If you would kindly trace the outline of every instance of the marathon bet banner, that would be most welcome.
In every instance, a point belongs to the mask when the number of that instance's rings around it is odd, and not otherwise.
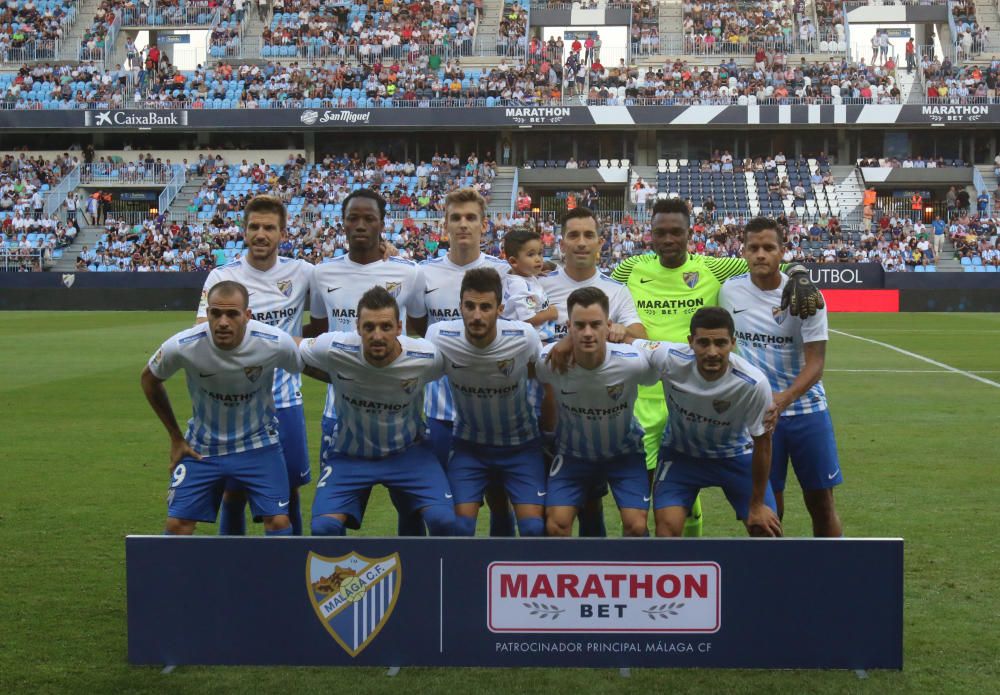
[[[129,661],[134,664],[237,664],[439,666],[687,667],[893,669],[902,668],[903,544],[901,540],[752,539],[663,541],[653,539],[257,538],[130,536],[126,541]]]

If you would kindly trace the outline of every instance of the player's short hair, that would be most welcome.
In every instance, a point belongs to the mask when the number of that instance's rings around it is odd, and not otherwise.
[[[697,310],[692,317],[690,324],[690,335],[693,336],[698,328],[703,328],[709,330],[726,328],[730,337],[734,337],[735,333],[735,327],[733,317],[725,308],[717,307],[703,307]]]
[[[594,211],[587,207],[583,206],[578,206],[573,209],[567,211],[560,217],[560,226],[564,228],[568,221],[574,219],[584,219],[589,218],[594,220],[595,227],[600,235],[600,224]]]
[[[244,209],[243,223],[244,229],[246,229],[251,213],[273,213],[278,215],[279,219],[279,227],[282,232],[286,229],[287,221],[287,210],[282,200],[276,196],[270,195],[256,195],[247,204]]]
[[[384,220],[385,218],[387,206],[386,200],[377,192],[369,188],[362,187],[351,192],[342,202],[342,212],[345,217],[347,212],[350,201],[356,198],[360,198],[369,199],[375,201],[378,207],[381,219]]]
[[[376,310],[391,308],[394,312],[395,318],[398,321],[400,317],[399,308],[395,299],[384,286],[374,286],[363,294],[358,303],[357,309],[357,313],[359,320],[363,309]]]
[[[537,232],[527,229],[513,229],[504,236],[503,243],[503,250],[505,255],[508,259],[516,257],[527,243],[531,241],[541,241],[541,236]]]
[[[496,295],[498,306],[502,301],[503,290],[501,278],[498,272],[492,268],[484,267],[469,270],[464,274],[460,289],[460,299],[468,291],[483,293],[492,293]]]
[[[784,245],[784,233],[777,221],[772,218],[763,216],[757,216],[748,221],[744,227],[742,237],[745,244],[749,234],[771,230],[775,231],[779,245]]]
[[[445,209],[446,217],[449,206],[458,204],[471,203],[475,203],[479,206],[481,219],[486,220],[487,203],[485,199],[479,192],[472,188],[467,187],[453,191],[447,194],[445,198]]]
[[[596,304],[600,305],[606,317],[610,315],[609,301],[608,297],[601,289],[594,287],[585,287],[573,291],[567,298],[567,315],[571,316],[575,306],[586,307]]]
[[[238,282],[230,280],[225,280],[217,283],[209,290],[206,298],[210,304],[213,296],[220,294],[227,296],[235,294],[239,294],[243,301],[243,309],[248,308],[249,304],[249,295],[248,291],[244,285]]]
[[[686,226],[690,226],[690,213],[687,202],[680,198],[667,198],[657,200],[653,205],[650,219],[658,214],[679,214],[684,218]]]

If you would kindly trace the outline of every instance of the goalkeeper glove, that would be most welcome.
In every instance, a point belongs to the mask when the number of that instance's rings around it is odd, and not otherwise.
[[[780,306],[781,310],[788,309],[791,315],[804,319],[814,315],[820,309],[824,308],[825,302],[819,289],[811,282],[808,269],[798,263],[786,269],[788,280],[784,288]]]

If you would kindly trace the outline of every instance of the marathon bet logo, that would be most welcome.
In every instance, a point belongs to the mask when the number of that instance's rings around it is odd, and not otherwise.
[[[306,581],[308,597],[322,625],[349,655],[355,657],[369,645],[388,621],[395,608],[401,584],[401,565],[398,552],[383,558],[369,558],[353,552],[339,557],[325,557],[310,551],[306,563]]]
[[[713,562],[669,563],[638,563],[616,562],[593,563],[493,562],[488,569],[488,629],[495,633],[715,633],[721,627],[721,567]]]
[[[561,122],[564,118],[569,117],[572,110],[568,107],[518,107],[518,108],[505,108],[505,117],[516,123],[523,124],[552,124]]]
[[[954,122],[977,121],[981,119],[989,114],[989,105],[929,105],[922,107],[922,115],[929,116],[931,120],[939,122],[944,121]]]
[[[119,110],[119,111],[84,112],[86,127],[107,127],[128,126],[143,128],[175,126],[188,126],[188,116],[187,111],[148,111],[144,112]]]

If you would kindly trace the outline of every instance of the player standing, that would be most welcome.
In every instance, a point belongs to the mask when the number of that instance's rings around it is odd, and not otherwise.
[[[567,299],[569,315],[569,334],[573,349],[573,365],[563,374],[544,361],[536,366],[538,380],[546,384],[557,404],[556,453],[549,474],[546,519],[547,534],[551,536],[570,536],[577,512],[596,486],[609,485],[619,507],[625,536],[648,536],[647,522],[650,493],[642,446],[642,430],[633,416],[638,384],[655,384],[658,377],[641,351],[629,345],[608,345],[610,328],[608,296],[597,287],[586,287],[574,291]]]
[[[626,284],[634,299],[637,310],[650,340],[683,343],[687,341],[690,318],[699,308],[717,306],[720,287],[727,278],[747,272],[746,260],[738,258],[718,258],[689,253],[690,219],[687,203],[680,199],[665,199],[656,201],[652,209],[651,230],[653,253],[624,259],[611,276]],[[641,388],[635,415],[644,428],[647,467],[652,471],[656,468],[667,415],[663,389],[656,387]],[[810,281],[807,269],[799,264],[786,269],[792,281],[786,286],[781,303],[794,316],[810,316],[823,306],[822,295]],[[692,515],[685,528],[685,536],[700,536],[702,532],[701,500],[695,500],[692,506]]]
[[[442,353],[455,408],[454,434],[447,472],[456,507],[456,535],[475,536],[477,515],[490,479],[500,479],[513,505],[521,537],[544,535],[545,474],[538,426],[528,396],[528,379],[532,378],[541,350],[541,342],[535,329],[526,322],[499,319],[503,289],[500,275],[493,268],[481,267],[466,272],[460,288],[462,320],[439,321],[429,328],[427,337]]]
[[[345,536],[345,526],[359,529],[370,490],[379,483],[409,499],[407,507],[418,510],[431,535],[448,536],[454,532],[455,514],[447,479],[432,451],[422,440],[424,429],[420,410],[423,386],[443,375],[443,359],[439,351],[427,340],[403,336],[398,305],[387,289],[378,285],[364,292],[357,306],[357,333],[333,332],[302,341],[300,351],[309,375],[335,385],[337,426],[317,487],[311,527],[313,535]]]
[[[764,421],[771,405],[771,391],[765,376],[747,361],[731,352],[735,344],[733,318],[721,307],[704,307],[691,318],[688,345],[637,340],[633,345],[647,352],[650,364],[659,372],[669,414],[653,491],[657,536],[681,536],[691,508],[703,487],[720,486],[751,535],[781,536],[781,526],[775,512],[775,502],[768,478],[771,459],[771,438]]]
[[[843,482],[832,422],[822,381],[828,332],[827,314],[824,308],[805,320],[791,315],[781,307],[781,293],[789,278],[779,271],[785,239],[775,220],[759,217],[749,221],[744,229],[743,252],[751,272],[725,281],[718,302],[733,315],[739,354],[767,375],[773,392],[774,410],[781,415],[772,437],[772,457],[770,478],[776,499],[779,518],[783,518],[783,496],[789,457],[802,488],[804,501],[812,519],[813,532],[816,537],[840,537],[843,529],[834,504],[833,488]]]
[[[312,337],[328,332],[354,332],[357,324],[357,309],[359,300],[368,289],[377,286],[385,288],[406,314],[404,329],[422,335],[426,329],[423,275],[415,263],[398,257],[385,258],[382,251],[386,202],[377,192],[362,187],[350,194],[343,200],[344,228],[349,245],[348,253],[314,268],[311,290],[311,317],[307,332]],[[321,463],[325,466],[329,449],[334,439],[337,422],[335,385],[328,386],[322,421]],[[398,534],[409,536],[424,536],[424,528],[420,516],[405,508],[400,498],[393,496],[393,502],[400,514]]]
[[[224,280],[212,287],[207,296],[208,325],[199,325],[176,334],[163,343],[142,372],[141,381],[146,398],[168,432],[171,442],[171,478],[165,534],[192,535],[198,521],[214,522],[218,514],[223,484],[231,480],[248,491],[252,513],[263,518],[266,535],[293,535],[286,509],[290,504],[286,466],[280,444],[273,392],[274,371],[279,368],[290,374],[301,372],[302,364],[294,340],[283,331],[251,319],[247,289],[238,283]],[[185,372],[193,409],[186,434],[181,434],[163,382],[182,368]]]
[[[247,288],[252,319],[276,327],[293,336],[302,336],[302,322],[314,266],[303,260],[278,257],[278,247],[286,232],[287,212],[281,200],[272,196],[260,195],[254,197],[245,207],[243,223],[247,249],[245,257],[213,270],[206,279],[197,313],[197,323],[208,321],[208,293],[219,281],[236,281]],[[274,375],[274,399],[277,410],[279,437],[288,471],[289,501],[287,512],[295,535],[302,535],[302,521],[298,488],[310,481],[311,475],[301,389],[301,376],[278,369]],[[245,535],[246,492],[231,485],[224,494],[219,530],[221,535]]]
[[[429,325],[440,321],[460,319],[460,287],[466,271],[481,267],[492,267],[503,276],[509,268],[503,260],[481,253],[482,237],[486,229],[486,200],[471,187],[450,192],[446,197],[444,228],[449,238],[450,248],[445,256],[424,261],[420,265],[425,280],[424,299]],[[427,385],[424,405],[430,442],[442,466],[446,466],[451,447],[453,424],[455,417],[452,395],[446,377]],[[505,499],[498,500],[488,495],[491,512],[490,536],[513,536],[515,524]]]

